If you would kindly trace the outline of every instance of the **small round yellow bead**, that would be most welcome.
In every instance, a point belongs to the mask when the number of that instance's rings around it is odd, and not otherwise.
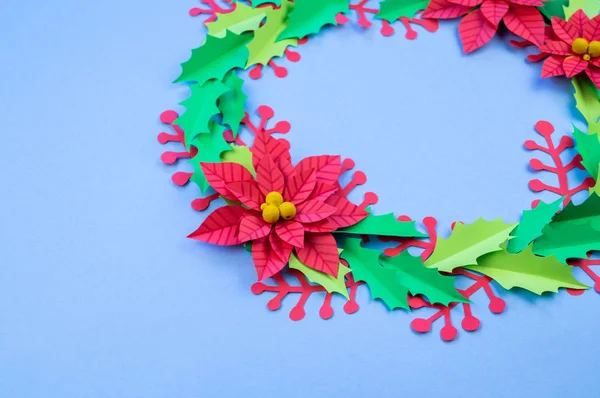
[[[271,224],[275,223],[279,220],[280,216],[280,212],[278,207],[270,204],[270,205],[265,206],[262,210],[262,216],[264,221]]]
[[[260,207],[261,211],[263,210],[268,206],[267,203],[262,203]]]
[[[592,57],[596,57],[600,56],[600,41],[591,41],[588,48],[588,54]]]
[[[277,206],[281,205],[283,202],[283,198],[281,194],[281,193],[273,191],[267,194],[265,201],[268,205],[272,205]]]
[[[582,55],[587,53],[588,49],[588,41],[583,38],[578,38],[573,41],[572,47],[572,51],[577,54]]]
[[[294,204],[290,202],[284,202],[279,206],[280,214],[281,212],[281,217],[286,220],[290,220],[294,218],[296,214],[296,208]]]
[[[586,61],[589,61],[591,58],[589,54],[584,54],[582,58]]]

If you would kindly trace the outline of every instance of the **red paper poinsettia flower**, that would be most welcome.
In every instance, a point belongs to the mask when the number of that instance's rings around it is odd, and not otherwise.
[[[553,33],[557,40],[546,40],[545,45],[539,46],[539,50],[550,55],[544,62],[541,75],[542,78],[565,75],[570,78],[584,71],[596,86],[600,88],[600,15],[590,20],[583,10],[578,10],[567,21],[553,16],[551,21]]]
[[[543,43],[544,35],[544,20],[537,7],[543,5],[542,0],[432,0],[423,13],[423,17],[434,19],[453,19],[467,14],[461,21],[459,25],[459,32],[464,52],[469,53],[485,45],[495,34],[501,21],[514,34],[539,46]]]
[[[235,245],[252,241],[252,258],[260,280],[273,276],[286,265],[293,251],[304,264],[314,269],[337,277],[339,268],[339,255],[336,242],[331,232],[357,223],[369,215],[366,211],[351,203],[344,196],[337,194],[336,184],[341,172],[341,160],[339,156],[319,156],[305,158],[294,167],[291,162],[291,157],[287,146],[267,133],[258,133],[251,149],[253,166],[256,171],[256,180],[249,170],[237,163],[201,163],[202,169],[210,185],[226,199],[238,203],[219,208],[210,214],[198,229],[188,237],[219,245]]]

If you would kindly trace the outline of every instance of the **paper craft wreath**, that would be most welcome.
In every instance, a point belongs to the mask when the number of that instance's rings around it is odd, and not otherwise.
[[[435,320],[443,317],[442,339],[451,340],[458,334],[450,319],[450,311],[460,304],[464,309],[463,329],[473,331],[479,327],[479,320],[472,315],[469,297],[482,288],[490,298],[490,311],[502,312],[506,303],[494,294],[489,284],[493,280],[505,289],[520,288],[539,294],[565,288],[576,295],[589,287],[573,278],[571,265],[581,267],[595,282],[595,289],[600,292],[600,277],[589,268],[598,263],[587,256],[600,248],[600,198],[594,188],[600,161],[599,121],[600,44],[600,4],[596,1],[530,0],[381,0],[379,9],[368,7],[367,0],[352,5],[346,0],[257,0],[246,2],[202,0],[210,9],[192,9],[191,15],[209,14],[207,39],[182,66],[182,72],[176,82],[188,82],[192,95],[182,103],[187,109],[181,116],[167,110],[160,119],[174,128],[176,135],[161,133],[159,141],[183,143],[186,152],[164,152],[163,161],[173,163],[179,158],[190,158],[194,173],[176,172],[172,181],[181,186],[192,180],[207,197],[194,201],[193,208],[204,211],[212,201],[221,198],[227,203],[213,210],[190,238],[218,245],[246,245],[260,281],[252,286],[253,293],[275,292],[268,308],[279,309],[282,298],[295,292],[302,295],[289,316],[296,321],[304,317],[304,303],[313,292],[326,292],[320,316],[332,317],[331,298],[335,292],[349,300],[344,308],[349,314],[359,309],[355,299],[357,285],[367,284],[373,298],[382,300],[390,310],[428,307],[437,310],[429,319],[415,319],[411,326],[418,332],[428,331]],[[457,223],[448,239],[436,238],[434,218],[422,220],[427,233],[418,230],[409,218],[375,214],[369,207],[377,202],[375,194],[366,194],[364,203],[352,204],[346,196],[357,185],[367,182],[363,173],[356,172],[350,185],[340,186],[339,176],[355,166],[351,160],[329,155],[313,156],[292,164],[288,142],[272,134],[289,132],[289,124],[282,121],[269,130],[267,124],[274,114],[270,107],[259,107],[260,123],[254,124],[245,110],[246,97],[238,71],[251,68],[251,78],[259,78],[263,65],[270,65],[281,78],[288,72],[272,60],[285,55],[291,61],[299,61],[299,55],[289,50],[328,25],[345,24],[350,10],[357,12],[359,26],[370,27],[369,14],[382,21],[382,35],[393,34],[391,23],[399,19],[408,30],[407,38],[417,37],[409,23],[417,23],[431,31],[438,29],[436,20],[463,17],[458,28],[465,54],[485,45],[502,26],[524,40],[510,42],[517,47],[537,46],[541,54],[527,56],[530,61],[544,61],[540,77],[565,76],[574,80],[576,105],[589,124],[587,134],[575,128],[578,155],[565,165],[560,154],[575,143],[569,136],[562,137],[556,147],[552,140],[553,128],[549,122],[538,122],[536,128],[546,146],[527,140],[525,148],[549,153],[555,166],[548,166],[535,159],[531,163],[532,169],[549,171],[558,175],[559,185],[554,188],[534,179],[529,186],[536,191],[549,190],[561,196],[552,203],[534,202],[532,209],[523,211],[520,223],[508,224],[499,219],[491,221],[480,219],[469,225]],[[567,173],[576,168],[585,168],[592,176],[576,187],[568,186]],[[399,246],[381,252],[366,244],[374,239],[399,242]],[[254,133],[253,145],[247,146],[237,134],[242,126]],[[465,290],[455,289],[455,276],[470,278],[474,283]],[[575,193],[589,190],[591,194],[577,206],[570,201]],[[281,275],[289,267],[289,275],[301,284],[296,287]],[[408,247],[423,248],[421,256],[409,255]],[[273,277],[274,286],[260,282]],[[422,19],[412,18],[423,9]]]

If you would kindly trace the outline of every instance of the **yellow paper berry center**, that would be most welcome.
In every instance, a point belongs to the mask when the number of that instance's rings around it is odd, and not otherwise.
[[[572,47],[572,51],[577,54],[581,55],[586,54],[588,50],[589,44],[584,38],[578,38],[573,41]]]
[[[284,202],[281,193],[273,191],[268,193],[266,196],[265,201],[260,207],[262,214],[263,220],[268,223],[273,224],[277,222],[281,217],[285,220],[290,220],[294,218],[296,214],[296,208],[294,204],[290,202]]]
[[[280,216],[280,212],[278,207],[274,205],[270,204],[265,206],[261,206],[262,210],[262,216],[264,221],[268,223],[273,224],[277,222],[279,220]]]
[[[265,203],[268,205],[280,206],[283,202],[283,198],[281,194],[281,193],[274,191],[269,193],[268,193],[265,199]]]
[[[290,202],[284,202],[279,206],[279,210],[282,218],[286,220],[290,220],[294,218],[296,214],[296,208],[294,204]]]
[[[592,57],[596,57],[600,56],[600,41],[593,41],[589,43],[588,50],[588,54]]]

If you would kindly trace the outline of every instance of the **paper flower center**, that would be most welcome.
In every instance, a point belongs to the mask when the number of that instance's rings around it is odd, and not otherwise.
[[[294,204],[290,202],[284,202],[281,193],[273,191],[266,195],[265,202],[261,206],[263,220],[268,223],[273,224],[277,222],[281,217],[285,220],[290,220],[294,218],[296,214],[296,208]]]
[[[578,55],[582,55],[584,60],[589,61],[592,57],[596,57],[600,56],[600,41],[595,41],[589,42],[583,38],[578,38],[573,41],[572,47],[572,51]]]

